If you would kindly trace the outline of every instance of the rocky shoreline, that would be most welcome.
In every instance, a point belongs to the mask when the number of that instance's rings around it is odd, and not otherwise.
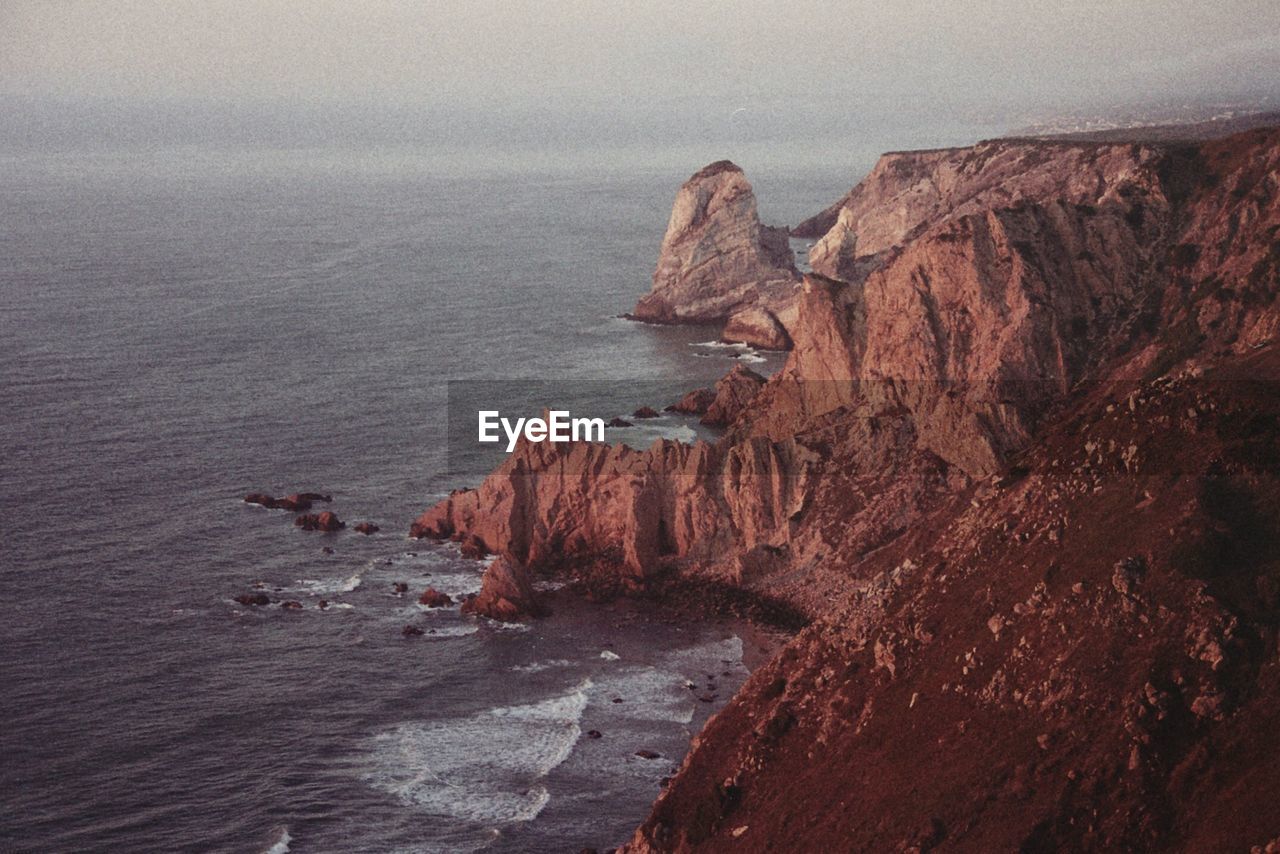
[[[1280,524],[1280,412],[1274,390],[1280,377],[1280,129],[1263,129],[1202,143],[988,141],[970,148],[886,155],[863,183],[798,230],[818,237],[806,277],[773,262],[742,171],[723,161],[698,172],[680,190],[653,287],[636,314],[665,322],[721,320],[763,311],[783,328],[791,351],[782,370],[759,385],[739,374],[682,403],[689,409],[732,398],[716,443],[658,441],[644,451],[609,445],[521,446],[476,489],[459,491],[421,514],[410,535],[453,539],[498,556],[508,574],[569,573],[589,595],[653,595],[665,601],[740,606],[743,614],[803,629],[707,728],[627,850],[850,847],[868,850],[1194,849],[1266,845],[1280,834],[1261,802],[1280,793],[1267,730],[1280,686]],[[815,802],[858,807],[815,812]]]

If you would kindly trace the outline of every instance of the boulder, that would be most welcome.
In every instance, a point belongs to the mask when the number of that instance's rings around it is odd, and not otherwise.
[[[423,605],[430,608],[436,608],[447,607],[453,604],[453,599],[447,594],[441,592],[432,587],[428,587],[423,593],[419,599],[419,604]]]
[[[240,604],[248,606],[265,606],[271,603],[267,594],[259,592],[255,593],[243,594],[235,597],[234,601]]]
[[[380,530],[379,526],[371,522],[366,521],[357,524],[354,526],[354,530],[359,533],[366,535],[371,535],[378,532]]]
[[[295,517],[295,526],[307,531],[335,532],[345,528],[345,524],[333,512],[325,511],[318,514],[308,514]]]
[[[632,422],[627,421],[620,417],[615,417],[606,423],[606,427],[613,428],[624,428],[633,426]]]
[[[541,615],[542,611],[537,602],[526,567],[498,557],[484,572],[481,591],[477,594],[467,597],[462,604],[462,613],[477,615],[504,622],[515,622],[527,618]]]
[[[736,311],[728,320],[722,332],[721,340],[728,343],[740,343],[766,350],[786,350],[791,348],[791,339],[779,319],[769,310],[759,306],[751,306]]]
[[[416,626],[410,625],[403,626],[403,628],[401,633],[403,637],[409,638],[410,637],[416,637],[424,635],[424,630]]]
[[[660,417],[660,413],[652,408],[644,405],[633,413],[633,417],[637,419],[651,419]]]

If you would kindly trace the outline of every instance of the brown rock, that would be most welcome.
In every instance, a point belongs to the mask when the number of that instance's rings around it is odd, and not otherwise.
[[[425,634],[424,630],[416,626],[411,625],[407,625],[403,627],[401,634],[405,638],[422,636]]]
[[[711,426],[725,427],[733,424],[752,404],[765,382],[763,377],[739,364],[717,382],[715,389],[715,398],[701,419],[701,423]]]
[[[643,406],[635,411],[632,417],[639,419],[651,419],[660,417],[660,413],[652,408],[647,406]]]
[[[259,592],[259,593],[242,594],[235,597],[234,601],[240,604],[248,606],[265,606],[270,604],[270,600],[267,594]]]
[[[482,588],[479,593],[464,600],[461,609],[462,613],[486,617],[503,622],[514,622],[541,615],[543,611],[539,606],[526,568],[502,558],[498,558],[486,568],[482,581]]]
[[[678,401],[666,407],[666,411],[702,416],[715,399],[715,390],[708,388],[700,388],[687,393]]]
[[[460,548],[460,553],[462,557],[473,560],[481,560],[489,554],[489,550],[482,539],[476,536],[472,536],[463,539]]]
[[[765,350],[788,350],[791,346],[791,339],[782,324],[772,312],[760,306],[749,306],[738,310],[730,316],[721,334],[721,340],[730,343],[741,343]]]
[[[632,422],[627,421],[620,417],[615,417],[606,422],[606,427],[613,428],[624,428],[633,426]]]
[[[451,606],[454,600],[447,594],[441,592],[432,587],[428,587],[423,593],[419,600],[419,604],[423,605],[430,608],[438,608]]]
[[[359,533],[366,535],[371,535],[378,532],[380,530],[379,525],[366,521],[357,524],[354,526],[354,530]]]
[[[649,294],[638,302],[633,317],[660,323],[697,323],[723,321],[742,307],[761,306],[781,315],[793,304],[798,277],[785,229],[771,229],[760,224],[753,190],[739,167],[725,160],[709,165],[691,177],[678,191]]]
[[[345,528],[345,524],[333,512],[325,511],[319,514],[309,514],[296,517],[294,525],[308,531],[335,532]]]

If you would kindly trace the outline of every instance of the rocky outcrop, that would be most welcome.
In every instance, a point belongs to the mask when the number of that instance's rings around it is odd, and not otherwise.
[[[666,407],[664,410],[684,414],[701,416],[716,399],[716,391],[711,388],[700,388],[687,393],[676,402]]]
[[[884,154],[870,174],[832,207],[795,228],[796,235],[821,238],[810,252],[810,267],[819,274],[848,281],[860,281],[896,249],[918,238],[924,230],[944,227],[950,221],[1029,203],[1052,201],[1063,206],[1131,207],[1131,194],[1145,195],[1160,185],[1159,167],[1167,161],[1163,150],[1151,145],[992,140],[970,148]]]
[[[790,337],[778,318],[769,310],[759,306],[752,306],[735,311],[727,321],[721,335],[721,340],[728,343],[739,343],[748,344],[764,350],[788,350],[791,345]]]
[[[742,309],[760,307],[785,323],[793,307],[795,286],[799,279],[785,229],[766,228],[759,221],[754,193],[741,169],[728,161],[716,162],[695,173],[678,191],[654,275],[652,291],[638,302],[632,316],[637,319],[662,323],[721,323]],[[751,340],[752,345],[768,346],[767,342]],[[776,332],[769,330],[769,341],[776,341]],[[739,332],[749,332],[748,327],[739,324]]]
[[[429,608],[438,608],[451,606],[454,600],[449,595],[439,591],[432,587],[428,587],[421,595],[419,599],[419,604]]]
[[[736,422],[750,407],[765,383],[765,378],[739,364],[717,382],[714,391],[714,397],[700,420],[705,426],[726,427]]]
[[[483,575],[481,592],[464,599],[461,609],[462,614],[482,616],[502,622],[515,622],[540,615],[544,612],[537,600],[527,569],[519,564],[499,557],[487,567]]]
[[[594,443],[562,444],[521,442],[503,464],[475,490],[459,490],[424,513],[411,527],[410,536],[442,539],[476,537],[492,551],[520,565],[543,568],[574,562],[599,561],[616,567],[637,586],[669,560],[691,558],[712,563],[727,555],[725,548],[736,544],[786,543],[789,519],[803,507],[808,467],[816,455],[795,441],[775,443],[760,437],[728,447],[658,440],[646,451]]]
[[[296,517],[294,521],[295,526],[305,531],[335,532],[346,527],[344,523],[333,512],[325,511],[318,514],[307,514]]]
[[[331,502],[333,498],[329,495],[311,492],[294,494],[281,498],[275,498],[268,494],[262,493],[250,493],[243,499],[245,503],[258,505],[272,509],[281,509],[291,512],[302,512],[311,508],[314,502]]]

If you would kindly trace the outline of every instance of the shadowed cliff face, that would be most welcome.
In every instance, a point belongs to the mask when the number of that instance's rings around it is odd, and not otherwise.
[[[678,191],[654,275],[652,291],[638,302],[632,316],[642,320],[665,323],[698,323],[721,322],[744,310],[751,310],[738,321],[736,339],[773,349],[786,348],[785,328],[792,314],[795,286],[799,280],[785,230],[763,226],[759,221],[754,193],[741,169],[728,161],[719,161],[694,174]]]
[[[643,587],[655,573],[711,578],[783,599],[818,621],[754,678],[706,732],[631,844],[634,850],[810,848],[1009,850],[1248,847],[1280,835],[1263,803],[1280,794],[1271,745],[1252,759],[1250,744],[1276,722],[1280,517],[1278,270],[1280,132],[1272,129],[1189,147],[985,143],[973,149],[888,156],[877,168],[885,193],[878,211],[864,181],[838,245],[882,248],[848,280],[808,275],[798,295],[787,365],[751,397],[716,444],[657,443],[645,452],[597,445],[523,447],[476,491],[459,492],[420,518],[415,534],[481,538],[488,548],[545,569],[589,560]]]

